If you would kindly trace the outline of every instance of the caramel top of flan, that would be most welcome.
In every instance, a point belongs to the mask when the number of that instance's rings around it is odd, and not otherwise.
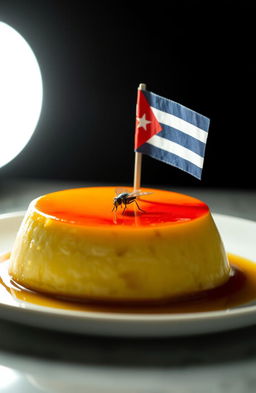
[[[138,209],[135,203],[129,204],[123,215],[123,207],[119,207],[116,213],[112,212],[113,204],[113,200],[116,195],[116,187],[89,187],[83,188],[70,189],[47,194],[37,199],[35,203],[35,208],[40,212],[52,219],[63,222],[75,225],[101,227],[112,226],[129,227],[145,227],[160,226],[168,224],[174,225],[194,220],[208,213],[209,209],[205,203],[193,197],[173,192],[154,189],[145,188],[140,191],[145,192],[150,192],[150,194],[141,196],[136,200],[140,208],[144,210],[144,213]],[[132,188],[126,190],[132,192]]]

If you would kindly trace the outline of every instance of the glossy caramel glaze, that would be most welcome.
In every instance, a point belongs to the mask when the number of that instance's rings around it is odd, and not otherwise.
[[[152,189],[143,189],[143,192],[149,192],[150,194],[142,196],[137,199],[139,205],[146,213],[141,212],[134,203],[127,206],[126,213],[122,215],[123,208],[119,206],[116,216],[112,213],[113,199],[115,195],[115,187],[95,187],[93,188],[85,188],[65,190],[45,195],[37,200],[35,207],[45,215],[60,221],[75,225],[92,226],[119,226],[123,227],[136,226],[152,226],[189,221],[198,218],[210,211],[206,204],[195,198],[185,195],[167,191]],[[131,188],[126,191],[131,192]]]
[[[8,274],[8,262],[9,254],[0,256],[0,300],[12,305],[14,301],[23,301],[41,306],[45,306],[60,309],[93,312],[144,314],[163,314],[186,313],[202,312],[220,310],[225,310],[255,301],[256,299],[256,263],[234,255],[229,255],[229,259],[233,271],[227,283],[215,289],[209,290],[183,300],[161,304],[147,305],[139,306],[123,305],[113,304],[109,305],[75,302],[67,301],[48,296],[28,290],[20,286],[13,281]]]

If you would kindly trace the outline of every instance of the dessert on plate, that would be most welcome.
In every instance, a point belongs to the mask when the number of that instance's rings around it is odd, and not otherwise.
[[[51,295],[86,301],[115,302],[157,302],[182,297],[220,286],[228,280],[230,273],[230,267],[219,234],[207,205],[199,200],[182,194],[154,189],[142,189],[150,194],[141,196],[136,200],[141,210],[133,203],[129,204],[122,215],[122,209],[112,212],[115,187],[93,187],[65,190],[45,195],[32,201],[17,235],[11,255],[9,273],[17,283],[27,288]]]

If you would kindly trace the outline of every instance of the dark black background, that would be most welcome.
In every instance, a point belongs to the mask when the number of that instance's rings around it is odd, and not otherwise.
[[[179,102],[211,118],[202,182],[175,168],[147,157],[143,158],[142,184],[171,186],[175,185],[255,188],[255,133],[256,35],[255,8],[249,4],[238,5],[234,2],[223,2],[219,4],[207,2],[169,2],[168,6],[161,2],[149,3],[139,2],[140,6],[126,2],[121,7],[108,2],[50,1],[26,1],[0,0],[0,20],[9,24],[22,34],[34,50],[41,68],[44,86],[44,100],[42,113],[37,129],[30,142],[20,155],[0,171],[0,178],[20,177],[60,179],[90,182],[131,184],[133,180],[133,144],[137,87],[140,82],[146,83],[149,90]]]

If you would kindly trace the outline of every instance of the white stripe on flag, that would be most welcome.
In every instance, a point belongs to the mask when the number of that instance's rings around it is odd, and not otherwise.
[[[155,135],[148,140],[147,139],[147,143],[166,151],[170,153],[172,153],[188,161],[189,161],[200,168],[204,167],[203,166],[204,158],[200,156],[192,151],[178,144],[167,139],[161,137],[157,135]]]
[[[207,132],[203,130],[180,118],[166,112],[164,112],[151,106],[150,108],[151,108],[158,122],[177,129],[195,138],[204,143],[206,143],[208,134]]]

